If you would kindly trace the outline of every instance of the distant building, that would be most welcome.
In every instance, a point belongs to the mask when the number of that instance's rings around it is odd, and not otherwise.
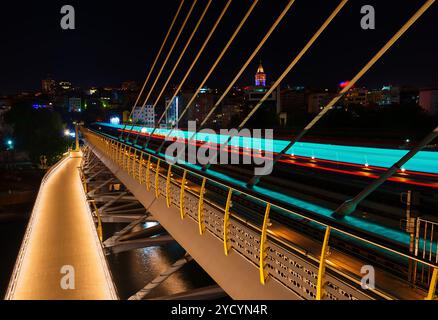
[[[137,82],[133,81],[124,81],[122,85],[122,90],[125,91],[137,91],[139,90],[139,86],[138,86]]]
[[[199,123],[203,121],[207,116],[211,109],[215,104],[219,97],[217,89],[203,88],[198,94],[194,100],[192,104],[185,114],[179,125],[180,128],[187,128],[188,124],[188,121],[196,121]],[[179,108],[179,117],[181,114],[188,104],[193,98],[194,94],[194,90],[188,90],[186,91],[182,91],[178,97],[179,99],[178,110]],[[212,121],[208,124],[211,125],[218,122],[215,118],[209,120]]]
[[[67,81],[63,81],[59,82],[59,88],[65,91],[71,91],[73,88],[72,83]]]
[[[384,92],[383,94],[382,90],[369,90],[367,94],[367,104],[376,106],[377,105],[381,105],[382,102],[384,97]]]
[[[260,63],[257,72],[255,76],[255,86],[260,87],[265,87],[267,82],[267,76],[265,72],[261,62]]]
[[[3,135],[8,133],[12,133],[13,130],[12,127],[11,127],[5,123],[4,118],[5,114],[9,112],[11,109],[12,108],[10,102],[6,100],[0,99],[0,136],[4,136]]]
[[[167,128],[171,128],[175,126],[175,128],[178,128],[178,121],[180,113],[180,97],[177,96],[172,102],[172,103],[167,112],[165,116],[165,123],[160,125],[163,127]],[[169,103],[170,103],[170,99],[166,99],[165,104],[166,108]]]
[[[134,110],[132,116],[133,123],[145,125],[147,127],[155,127],[155,111],[152,105],[147,105],[146,107],[142,108],[141,106],[137,106]]]
[[[54,94],[56,89],[56,83],[54,80],[50,79],[45,79],[43,80],[42,81],[42,92],[45,94]]]
[[[425,111],[426,112],[431,115],[438,115],[438,88],[433,88],[435,89],[424,89],[420,90],[419,97],[419,104]]]
[[[344,104],[345,106],[356,105],[367,105],[368,103],[368,89],[364,88],[352,88],[352,89],[348,91],[344,97]]]
[[[401,92],[400,87],[388,86],[384,86],[382,89],[382,94],[383,96],[381,101],[378,105],[384,106],[395,105],[399,105],[400,103],[400,94]]]
[[[324,92],[322,93],[310,93],[307,100],[308,102],[307,108],[307,112],[310,114],[318,114],[330,101],[333,96],[334,95],[328,92]]]
[[[82,112],[82,99],[80,98],[73,97],[68,99],[68,108],[69,112],[74,113],[78,113]]]
[[[281,96],[280,103],[281,107],[280,120],[280,126],[284,127],[293,122],[293,119],[300,118],[307,114],[306,91],[304,87],[288,87],[283,89],[282,89],[280,94]]]
[[[400,94],[400,104],[403,105],[416,105],[416,107],[419,103],[419,89],[414,87],[403,86],[405,87],[401,87]]]
[[[245,99],[244,94],[242,90],[238,88],[234,88],[230,93],[224,100],[222,103],[222,111],[217,117],[217,119],[220,124],[222,128],[230,128],[235,127],[239,124],[238,122],[244,114],[245,106]]]

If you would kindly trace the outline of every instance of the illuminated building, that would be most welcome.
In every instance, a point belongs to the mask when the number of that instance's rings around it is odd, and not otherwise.
[[[141,106],[137,106],[134,110],[132,116],[133,123],[145,125],[147,127],[155,127],[155,111],[152,105],[147,105],[146,107],[142,108]]]
[[[180,98],[177,96],[173,101],[168,111],[167,111],[164,124],[161,124],[161,127],[167,128],[171,128],[175,126],[177,128],[178,128],[178,124],[177,123],[179,118],[180,104]],[[166,99],[165,103],[166,107],[169,103],[171,99]]]
[[[68,101],[68,106],[69,112],[79,113],[82,112],[82,100],[81,98],[71,97]]]
[[[61,81],[60,83],[59,81],[59,86],[62,90],[67,91],[73,90],[72,89],[72,83],[67,81]]]
[[[318,114],[330,101],[333,98],[334,94],[330,93],[328,91],[324,92],[317,92],[309,94],[307,98],[308,102],[307,111],[310,114]]]
[[[348,91],[344,98],[344,102],[345,106],[356,105],[367,105],[368,101],[367,97],[368,95],[368,89],[364,88],[352,88],[352,89]]]
[[[266,86],[267,76],[265,72],[261,62],[260,63],[259,67],[255,76],[255,86],[260,87],[260,86],[262,87]]]
[[[51,94],[55,93],[56,86],[56,82],[54,80],[50,79],[46,79],[42,80],[42,92],[46,94]]]
[[[389,86],[385,86],[382,88],[383,98],[380,104],[382,106],[384,106],[394,105],[400,104],[400,87]]]

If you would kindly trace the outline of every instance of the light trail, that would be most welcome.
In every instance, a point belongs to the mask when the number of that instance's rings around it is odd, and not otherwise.
[[[428,0],[409,20],[384,46],[359,72],[345,87],[335,98],[326,105],[323,109],[300,133],[296,138],[292,140],[284,150],[278,155],[274,161],[274,166],[283,156],[289,149],[293,147],[295,143],[299,141],[319,122],[349,90],[373,67],[375,63],[379,61],[384,54],[407,32],[410,28],[430,7],[436,0]],[[263,175],[257,175],[259,176],[254,176],[248,184],[249,187],[253,187],[259,183]]]
[[[268,91],[255,107],[252,110],[249,114],[241,123],[238,127],[238,131],[241,131],[246,124],[273,92],[296,65],[312,46],[320,36],[326,29],[342,9],[346,4],[349,0],[342,0],[326,21],[324,23],[313,36],[306,45],[290,64],[283,73],[271,87]],[[232,140],[233,136],[231,135],[228,140],[224,143],[224,147],[228,145],[231,140]],[[208,170],[210,165],[203,166],[203,170]]]

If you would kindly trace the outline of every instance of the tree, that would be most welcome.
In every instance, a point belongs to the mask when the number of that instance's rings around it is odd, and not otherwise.
[[[11,110],[5,116],[5,122],[11,125],[14,131],[15,148],[19,150],[27,152],[31,161],[38,164],[42,155],[47,156],[48,164],[52,164],[60,159],[63,153],[67,150],[68,142],[64,134],[65,127],[59,114],[49,109],[36,109],[32,108],[32,104],[28,102],[21,102],[14,104]]]

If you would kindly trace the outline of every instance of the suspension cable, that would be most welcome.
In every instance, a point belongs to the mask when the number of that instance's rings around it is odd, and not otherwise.
[[[283,73],[271,87],[268,91],[264,96],[244,120],[240,124],[237,131],[241,131],[242,129],[256,112],[279,85],[290,72],[297,64],[305,54],[311,47],[330,24],[338,14],[348,1],[349,0],[342,0],[336,8],[329,17],[314,35],[302,50],[290,64]],[[227,140],[224,144],[219,146],[219,150],[223,147],[228,145],[236,134],[232,134]],[[203,167],[203,170],[208,170],[211,165],[211,162]]]
[[[196,5],[198,0],[194,0],[186,17],[181,27],[165,60],[158,74],[155,79],[154,83],[150,89],[148,94],[140,110],[140,114],[144,109],[145,108],[150,97],[159,79],[167,64],[169,59],[173,52],[177,43],[181,36],[194,9]],[[134,123],[131,127],[131,131],[134,127]]]
[[[155,110],[155,108],[162,96],[175,72],[185,53],[187,49],[203,20],[208,10],[211,5],[213,0],[209,0],[209,1],[194,30],[192,34],[180,56],[169,76],[160,93],[155,101],[153,105],[153,109]]]
[[[201,130],[215,112],[218,107],[219,107],[230,91],[231,91],[235,84],[256,56],[269,38],[276,29],[285,16],[289,11],[293,4],[294,4],[295,0],[290,0],[283,11],[274,23],[261,41],[257,47],[250,56],[225,91],[218,100],[200,125],[200,129],[193,133],[191,137],[188,141],[188,145],[192,142],[196,135],[199,130]],[[172,133],[177,126],[180,120],[180,118],[178,121],[171,129],[157,151],[157,153],[161,152],[164,146],[167,139]]]
[[[133,113],[139,102],[143,94],[147,84],[152,74],[153,70],[154,70],[164,48],[177,20],[184,4],[185,0],[181,0],[181,2],[173,19],[165,37],[161,46],[150,69],[145,81],[137,98],[135,102],[128,118],[129,119],[131,118]],[[126,128],[126,123],[124,128],[125,130]],[[122,137],[123,135],[123,129],[122,131]]]
[[[178,120],[179,121],[188,109],[193,103],[196,99],[198,94],[201,90],[216,68],[241,30],[246,22],[253,11],[259,0],[254,0],[251,6],[239,24],[237,28],[231,37],[219,56],[202,82],[201,84],[195,92],[192,98],[186,107],[182,115]],[[147,140],[145,147],[147,148],[150,142],[150,140],[157,128],[156,126],[152,131]],[[165,114],[163,114],[158,122],[159,124],[164,118]]]
[[[303,138],[313,126],[319,122],[333,107],[364,75],[398,40],[429,8],[436,0],[428,0],[409,20],[384,46],[365,66],[338,95],[327,104],[323,109],[300,133],[296,138],[292,140],[284,150],[274,158],[273,165],[274,167],[282,158],[295,144],[297,142]],[[252,177],[247,187],[252,187],[258,184],[263,176],[263,174]]]
[[[220,23],[223,18],[228,10],[233,0],[228,0],[228,1],[220,15],[206,39],[200,49],[192,64],[186,73],[183,79],[179,85],[174,93],[174,94],[170,101],[167,105],[165,109],[164,114],[167,114],[168,111],[172,105],[178,93],[182,88],[195,66],[205,49],[212,37]],[[140,134],[138,131],[136,139],[137,140]],[[158,101],[154,104],[154,108],[155,108]]]
[[[137,98],[133,108],[131,112],[130,116],[131,118],[132,114],[140,100],[142,95],[156,65],[161,54],[173,28],[180,13],[182,9],[185,0],[181,0],[181,2],[176,14],[171,24],[163,42],[155,59],[147,77]]]

